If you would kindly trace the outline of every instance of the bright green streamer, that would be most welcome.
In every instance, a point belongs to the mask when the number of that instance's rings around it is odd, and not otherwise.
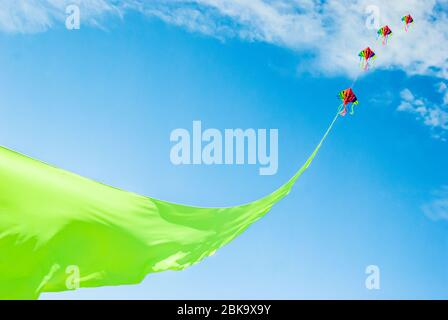
[[[37,299],[41,292],[57,292],[82,287],[96,287],[140,283],[148,273],[169,270],[181,270],[198,262],[232,240],[269,211],[272,206],[288,194],[298,177],[309,167],[336,120],[337,114],[324,136],[308,160],[288,182],[266,197],[244,205],[225,208],[199,208],[175,204],[146,197],[107,186],[46,164],[4,148],[0,148],[0,299]]]

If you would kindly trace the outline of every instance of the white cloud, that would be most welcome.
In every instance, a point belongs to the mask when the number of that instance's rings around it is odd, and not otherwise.
[[[415,96],[409,89],[405,89],[400,92],[401,102],[397,109],[398,111],[407,112],[416,115],[418,120],[422,121],[423,124],[430,127],[433,131],[433,136],[445,141],[446,132],[448,131],[448,104],[447,99],[448,91],[448,87],[443,81],[437,85],[437,90],[442,96],[443,102],[440,104],[432,102],[425,98]]]
[[[288,48],[299,52],[304,51],[311,52],[315,57],[310,63],[309,59],[304,65],[307,69],[329,74],[342,74],[354,76],[357,72],[357,53],[366,46],[370,46],[379,54],[375,66],[386,69],[395,68],[404,70],[409,74],[432,75],[448,79],[448,63],[446,53],[448,45],[448,25],[447,8],[448,0],[415,0],[401,1],[379,0],[373,2],[380,9],[379,23],[390,25],[395,34],[385,48],[376,40],[376,32],[366,27],[366,8],[373,4],[371,0],[324,1],[320,0],[123,0],[80,0],[76,1],[58,0],[0,0],[0,30],[11,32],[16,31],[24,32],[45,30],[63,19],[65,6],[74,2],[80,4],[83,18],[93,23],[103,15],[109,13],[123,14],[130,10],[135,10],[147,15],[159,18],[169,23],[184,27],[189,30],[220,38],[237,37],[250,41],[261,41]],[[409,32],[405,33],[400,17],[411,12],[416,22]]]
[[[400,94],[401,98],[406,102],[410,102],[414,100],[415,99],[413,94],[412,93],[409,89],[405,89],[400,92]]]
[[[448,220],[448,186],[444,186],[434,193],[434,197],[431,202],[422,206],[422,209],[425,214],[432,219],[437,220]]]
[[[443,103],[446,105],[448,105],[448,87],[446,83],[444,82],[440,82],[440,83],[436,85],[438,92],[443,94]]]
[[[437,84],[436,87],[438,92],[440,93],[444,93],[446,91],[448,87],[445,82],[441,82]]]

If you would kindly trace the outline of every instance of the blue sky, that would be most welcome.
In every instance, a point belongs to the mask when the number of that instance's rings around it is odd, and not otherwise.
[[[13,12],[14,19],[5,19],[12,9],[3,3],[6,14],[0,17],[0,70],[1,106],[0,129],[2,145],[63,168],[117,187],[173,202],[204,206],[230,206],[253,200],[269,193],[288,179],[313,150],[332,118],[338,105],[337,92],[348,87],[359,69],[348,43],[338,40],[349,25],[329,31],[326,27],[294,37],[287,33],[304,22],[321,24],[325,17],[317,17],[310,1],[305,1],[298,17],[283,9],[262,1],[253,1],[254,7],[246,7],[238,1],[217,1],[215,7],[204,1],[196,1],[196,7],[174,7],[155,0],[157,6],[111,15],[112,2],[92,0],[85,9],[86,25],[75,31],[68,31],[55,9],[43,5]],[[397,31],[389,46],[381,49],[372,30],[366,29],[354,45],[373,44],[380,52],[375,69],[359,78],[355,88],[360,104],[355,116],[340,119],[311,168],[300,180],[292,193],[245,233],[212,257],[184,271],[149,275],[141,285],[89,289],[57,294],[45,294],[42,298],[151,298],[447,298],[448,286],[447,198],[448,172],[445,168],[448,158],[447,141],[446,62],[436,48],[424,55],[427,45],[447,39],[445,1],[436,4],[416,8],[420,20],[409,33]],[[279,170],[275,176],[258,176],[258,166],[173,166],[169,158],[171,130],[191,127],[193,120],[201,120],[205,128],[279,128]],[[373,263],[381,269],[381,289],[373,292],[365,288],[365,268]],[[359,16],[349,23],[363,27],[364,8],[360,3]],[[401,8],[390,9],[383,4],[384,20],[400,12]],[[187,22],[193,8],[205,14]],[[314,31],[326,44],[314,45]],[[288,25],[277,24],[286,13]],[[424,25],[428,35],[419,39]],[[234,12],[246,12],[243,18]],[[130,5],[140,2],[122,1]]]

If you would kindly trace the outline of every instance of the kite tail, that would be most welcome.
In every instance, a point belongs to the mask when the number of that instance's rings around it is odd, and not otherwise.
[[[361,58],[360,64],[360,68],[365,71],[368,69],[368,61],[367,61],[363,58]]]
[[[338,115],[340,115],[344,117],[345,116],[347,112],[347,108],[345,104],[341,104],[338,108]]]
[[[314,151],[289,181],[267,196],[244,205],[220,208],[203,208],[177,204],[142,196],[105,185],[33,159],[0,146],[0,258],[0,299],[37,299],[42,292],[58,292],[84,287],[97,287],[140,283],[147,274],[168,270],[181,270],[199,262],[234,239],[256,221],[265,215],[272,207],[289,193],[298,178],[308,169],[339,116],[338,112]]]
[[[390,34],[385,37],[385,39],[386,45],[392,36],[393,34],[393,33]]]

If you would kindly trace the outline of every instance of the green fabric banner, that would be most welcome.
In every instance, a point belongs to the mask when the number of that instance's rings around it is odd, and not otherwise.
[[[108,286],[140,283],[148,273],[169,270],[181,270],[198,262],[232,240],[269,211],[272,206],[288,194],[298,177],[309,167],[336,120],[336,116],[322,139],[308,160],[288,182],[266,197],[244,205],[225,208],[200,208],[175,204],[146,197],[107,186],[46,164],[4,148],[0,148],[0,299],[37,299],[42,292],[58,292],[84,287]]]

